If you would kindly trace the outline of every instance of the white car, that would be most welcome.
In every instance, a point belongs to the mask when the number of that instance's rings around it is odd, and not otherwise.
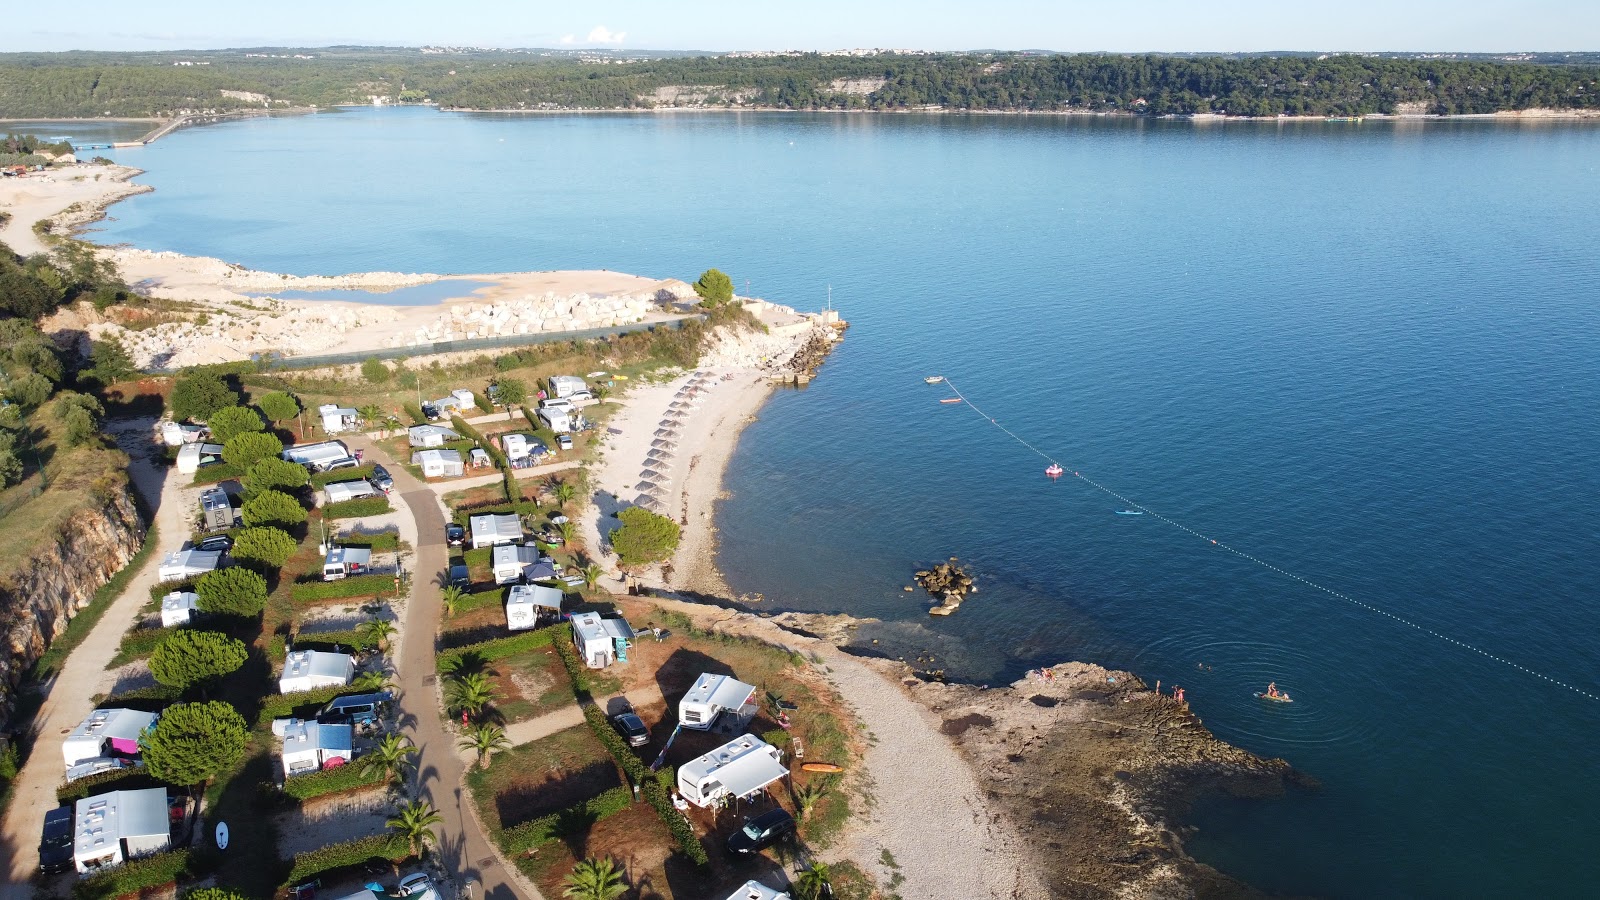
[[[557,435],[556,442],[560,450],[572,450],[574,445],[571,436],[567,434]]]
[[[438,894],[427,873],[417,872],[402,878],[399,883],[397,892],[400,897],[414,897],[420,900],[436,900]]]

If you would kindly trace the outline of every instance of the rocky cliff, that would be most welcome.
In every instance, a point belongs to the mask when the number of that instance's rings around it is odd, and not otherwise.
[[[26,672],[111,577],[129,563],[142,544],[146,528],[136,508],[127,483],[99,506],[84,509],[68,518],[54,539],[41,545],[0,584],[0,722],[9,716],[18,683]]]

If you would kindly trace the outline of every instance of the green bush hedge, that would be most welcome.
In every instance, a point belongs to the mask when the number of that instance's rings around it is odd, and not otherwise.
[[[262,698],[262,705],[257,723],[264,725],[275,719],[290,717],[296,710],[313,707],[320,708],[329,701],[341,695],[354,692],[347,686],[333,686],[307,691],[295,692],[288,694],[271,694]]]
[[[412,420],[412,424],[428,424],[429,420],[422,412],[419,406],[412,403],[408,402],[403,404],[403,408],[406,413]]]
[[[398,863],[409,858],[410,854],[402,839],[390,834],[383,834],[327,845],[316,850],[296,855],[284,886],[300,885],[327,872],[362,865],[375,858]]]
[[[226,462],[219,462],[211,465],[199,468],[193,476],[193,485],[209,485],[218,483],[226,480],[243,478],[244,470],[237,466]]]
[[[135,628],[124,635],[117,653],[111,661],[111,665],[121,665],[132,661],[149,657],[158,644],[176,629],[160,628]]]
[[[348,533],[339,535],[336,540],[339,545],[357,547],[366,547],[379,552],[399,550],[399,536],[397,532],[385,531],[376,533]]]
[[[364,775],[360,765],[349,764],[308,774],[287,777],[283,791],[288,795],[302,801],[321,796],[383,785],[385,781],[386,773],[379,771]]]
[[[370,479],[373,474],[373,464],[367,464],[354,468],[344,468],[323,472],[313,473],[310,477],[310,483],[313,488],[320,489],[332,483],[362,479]]]
[[[181,581],[163,582],[150,586],[149,595],[152,601],[159,601],[163,599],[169,594],[175,592],[194,592],[198,577]],[[156,607],[159,608],[159,602]]]
[[[62,784],[55,790],[59,804],[69,804],[86,797],[116,790],[135,790],[163,786],[142,767],[132,767],[102,772]]]
[[[125,863],[115,868],[78,882],[72,888],[72,896],[77,900],[109,900],[172,883],[188,871],[189,855],[188,850],[177,850]]]
[[[708,864],[709,858],[697,835],[684,815],[673,807],[668,788],[653,778],[644,785],[643,792],[645,798],[655,810],[672,835],[680,850],[697,865],[704,866]]]
[[[562,816],[566,811],[554,813],[502,830],[499,842],[502,851],[513,856],[523,854],[559,836],[558,829]],[[631,787],[624,785],[609,790],[595,797],[574,806],[573,810],[584,809],[597,818],[595,822],[627,810],[633,803]]]
[[[463,563],[471,567],[488,567],[492,565],[493,547],[483,547],[485,548],[467,549],[462,554]]]
[[[324,600],[389,596],[395,594],[393,575],[374,574],[347,578],[329,582],[319,581],[300,582],[291,586],[291,599],[297,602],[310,602]]]
[[[377,646],[376,641],[359,629],[307,633],[301,633],[295,638],[294,650],[316,650],[336,652],[349,652],[353,650],[371,650]],[[335,651],[335,647],[343,648]]]
[[[476,655],[487,663],[518,654],[548,647],[554,642],[559,646],[558,637],[565,638],[570,636],[570,629],[563,623],[535,630],[519,633],[508,637],[479,642],[461,647],[440,651],[436,658],[438,671],[443,674],[452,670],[455,661],[468,654]]]
[[[324,519],[356,518],[381,515],[392,511],[392,507],[386,497],[379,496],[354,499],[328,504],[321,508]]]
[[[98,708],[127,708],[153,712],[162,709],[181,698],[182,694],[181,689],[165,685],[156,684],[126,691],[108,696],[98,702]]]

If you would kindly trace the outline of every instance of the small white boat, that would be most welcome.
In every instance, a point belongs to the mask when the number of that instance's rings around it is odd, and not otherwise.
[[[945,380],[943,376],[934,375],[936,376],[929,376],[924,378],[924,382],[927,384],[937,384],[941,383]]]
[[[1124,509],[1120,510],[1117,510],[1115,514],[1123,516],[1137,516],[1145,514],[1141,510],[1129,509]]]

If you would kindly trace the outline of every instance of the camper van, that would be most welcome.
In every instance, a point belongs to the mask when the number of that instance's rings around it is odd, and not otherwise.
[[[508,629],[512,631],[527,630],[537,627],[541,612],[555,619],[560,618],[563,596],[562,592],[555,588],[532,585],[518,585],[510,588],[505,609]]]
[[[549,378],[549,386],[553,397],[573,401],[593,399],[593,395],[584,379],[574,376],[557,375]]]
[[[332,504],[350,500],[376,496],[380,493],[372,484],[364,479],[332,483],[325,485],[324,491],[327,503]]]
[[[317,716],[319,723],[352,725],[364,729],[375,725],[383,718],[394,696],[387,692],[371,693],[350,695],[336,698],[328,702]]]
[[[757,688],[725,675],[702,673],[681,701],[679,707],[679,719],[682,727],[702,731],[711,730],[715,725],[724,730],[740,730],[753,718],[758,710],[755,698]],[[718,718],[725,717],[719,725]]]
[[[171,846],[171,826],[166,788],[158,788],[132,791],[119,791],[87,797],[76,802],[75,813],[74,862],[79,873],[89,875],[131,860],[165,851]]]
[[[332,464],[351,458],[348,448],[342,441],[327,441],[312,444],[298,445],[285,449],[281,455],[284,460],[297,463],[315,471],[327,471]]]
[[[323,571],[323,581],[332,581],[371,573],[371,549],[364,547],[333,546],[328,549],[325,559]]]
[[[772,783],[786,776],[789,771],[780,763],[780,750],[752,735],[743,735],[706,754],[680,766],[677,772],[679,793],[688,801],[702,808],[709,808],[719,803],[724,797],[745,798],[756,794]]]

